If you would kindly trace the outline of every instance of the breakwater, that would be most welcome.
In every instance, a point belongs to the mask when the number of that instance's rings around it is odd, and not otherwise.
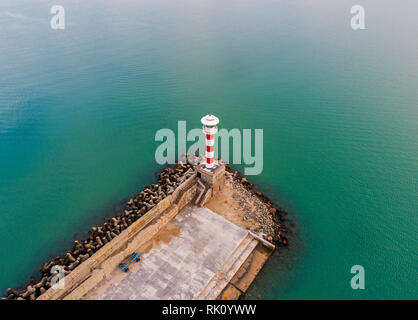
[[[40,269],[40,275],[41,279],[38,283],[31,279],[30,284],[24,290],[16,290],[9,288],[6,295],[6,299],[30,300],[34,300],[51,288],[51,280],[57,275],[50,272],[54,266],[59,266],[63,267],[64,276],[66,276],[79,265],[85,261],[101,248],[153,208],[167,196],[173,193],[176,188],[193,173],[193,165],[188,162],[178,164],[173,168],[164,168],[158,175],[158,183],[146,186],[144,190],[127,201],[124,211],[118,213],[113,217],[109,218],[103,225],[92,227],[87,238],[79,240],[75,240],[73,247],[63,256],[58,256],[54,259],[44,263]]]
[[[158,175],[158,183],[146,186],[143,191],[128,200],[123,211],[108,219],[103,225],[92,227],[87,238],[75,241],[73,247],[63,255],[47,262],[40,268],[41,280],[37,282],[32,281],[25,289],[21,290],[8,289],[5,299],[32,300],[40,298],[51,299],[62,298],[70,294],[72,298],[79,298],[87,289],[74,289],[82,282],[91,277],[94,267],[101,264],[119,251],[123,251],[120,247],[126,244],[128,238],[147,227],[152,220],[157,219],[166,221],[172,218],[183,207],[196,196],[197,182],[195,178],[195,170],[196,160],[188,162],[187,158],[185,163],[179,163],[173,167],[163,169]],[[252,193],[267,205],[269,212],[274,218],[273,232],[265,236],[268,241],[283,245],[287,244],[285,221],[285,212],[270,201],[268,197],[255,190],[255,186],[239,173],[228,166],[226,175]],[[58,275],[56,270],[59,265],[62,270],[69,287],[61,292],[47,293],[53,284],[53,279]],[[120,256],[116,256],[109,265],[108,269],[112,268]],[[166,220],[163,218],[165,210],[171,207],[177,208],[168,212]],[[189,190],[193,182],[196,189]],[[181,197],[186,198],[181,201],[181,206],[178,202]],[[143,234],[152,234],[147,231]],[[157,227],[151,232],[156,232]],[[99,277],[105,275],[100,273]]]
[[[257,186],[252,183],[238,170],[233,169],[230,165],[226,165],[226,176],[234,185],[235,189],[239,190],[242,197],[240,204],[243,208],[247,207],[248,198],[252,197],[264,204],[268,212],[262,209],[259,205],[251,207],[248,211],[255,211],[256,216],[260,217],[261,230],[265,235],[266,240],[273,243],[277,246],[286,246],[290,243],[288,238],[292,231],[291,228],[294,224],[293,221],[288,220],[287,216],[288,214],[285,210],[263,193],[258,190]],[[268,217],[271,219],[266,219]]]

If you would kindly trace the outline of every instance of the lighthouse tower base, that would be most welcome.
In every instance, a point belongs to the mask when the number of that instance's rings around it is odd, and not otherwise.
[[[197,177],[201,179],[206,185],[212,189],[212,196],[214,196],[220,192],[223,188],[225,184],[225,164],[215,161],[212,168],[206,168],[205,163],[200,164],[196,168],[197,173]]]

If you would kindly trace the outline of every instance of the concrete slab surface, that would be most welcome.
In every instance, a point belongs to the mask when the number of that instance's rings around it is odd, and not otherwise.
[[[169,243],[162,242],[157,246],[153,246],[150,251],[144,254],[142,260],[130,269],[129,273],[124,273],[120,270],[116,270],[105,280],[84,298],[88,299],[125,300],[170,299],[195,299],[247,235],[247,231],[239,227],[217,214],[206,208],[194,207],[185,207],[169,224],[173,227],[178,228],[179,232],[170,238]]]

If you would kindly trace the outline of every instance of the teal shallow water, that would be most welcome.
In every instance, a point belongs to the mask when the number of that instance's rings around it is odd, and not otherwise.
[[[187,120],[189,128],[198,127],[201,115],[210,112],[220,116],[223,128],[264,128],[264,172],[250,179],[286,207],[297,224],[291,250],[276,254],[268,263],[248,293],[247,298],[290,299],[417,298],[418,166],[418,27],[415,1],[366,3],[366,30],[354,32],[349,27],[351,1],[302,1],[295,3],[288,1],[145,1],[61,1],[67,11],[66,31],[52,31],[49,26],[49,9],[54,2],[6,1],[0,5],[0,293],[27,280],[36,268],[52,254],[60,253],[71,245],[75,233],[83,233],[113,210],[120,201],[153,181],[156,169],[154,134],[160,128],[176,128],[178,120]],[[363,265],[366,273],[366,291],[353,291],[350,286],[350,267],[357,264]]]

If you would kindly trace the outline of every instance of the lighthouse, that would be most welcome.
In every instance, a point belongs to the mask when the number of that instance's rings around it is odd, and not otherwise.
[[[221,191],[225,183],[225,164],[220,161],[215,162],[214,137],[218,130],[216,125],[219,123],[219,119],[215,115],[209,114],[200,119],[203,126],[203,132],[205,135],[205,161],[199,164],[196,168],[197,174],[197,178],[206,186],[205,188],[209,191],[206,196],[214,196]]]
[[[214,166],[214,136],[217,132],[217,124],[219,123],[219,119],[215,116],[211,114],[209,114],[203,117],[202,116],[201,122],[203,126],[203,132],[205,135],[205,144],[206,148],[205,155],[205,167],[209,169],[213,168]]]

